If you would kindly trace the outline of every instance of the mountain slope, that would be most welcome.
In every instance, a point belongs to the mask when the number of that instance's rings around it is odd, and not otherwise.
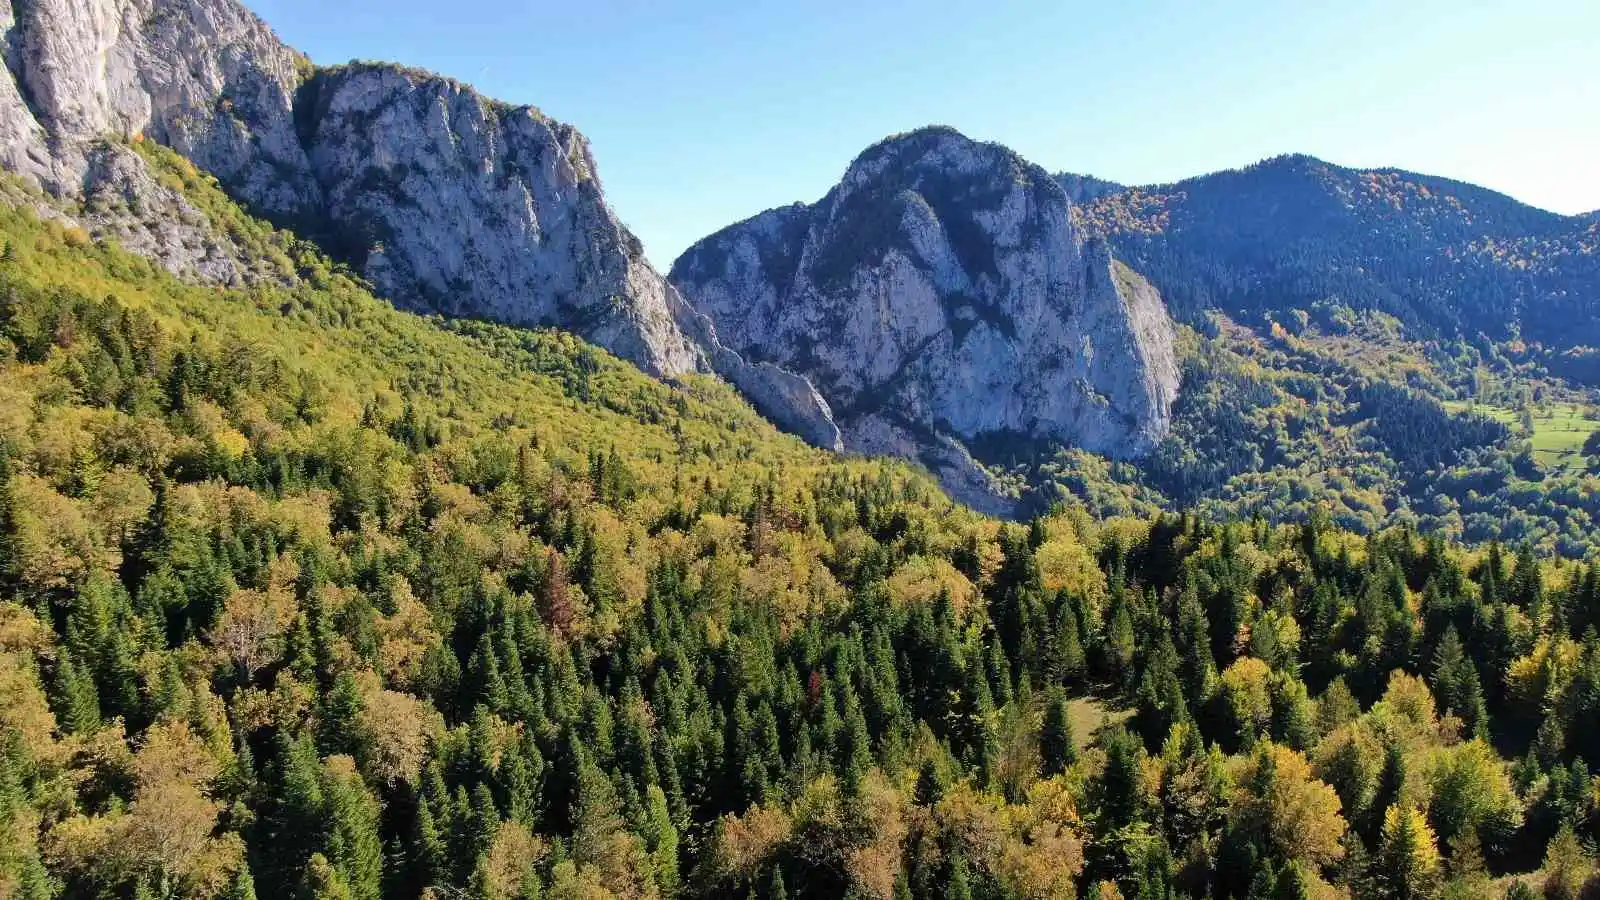
[[[160,187],[125,143],[151,139],[184,155],[250,208],[317,240],[358,269],[384,296],[405,307],[518,324],[563,326],[663,377],[713,370],[742,387],[775,420],[827,448],[840,443],[826,405],[801,377],[748,363],[723,346],[646,261],[639,243],[607,206],[585,138],[532,108],[496,103],[451,80],[391,65],[359,64],[320,71],[279,41],[255,16],[232,0],[21,0],[0,10],[10,77],[0,87],[0,164],[45,189],[96,235],[110,235],[186,276],[232,283],[253,278],[250,260],[198,225],[182,198]]]
[[[307,244],[243,215],[180,158],[146,148],[151,169],[215,227],[229,229],[263,278],[234,290],[180,281],[151,263],[31,211],[39,196],[0,178],[0,895],[24,898],[498,898],[947,897],[964,880],[982,897],[1305,895],[1353,896],[1416,871],[1390,851],[1349,873],[1342,858],[1395,819],[1450,853],[1449,895],[1480,896],[1487,877],[1537,870],[1549,844],[1582,866],[1596,811],[1584,759],[1599,758],[1600,569],[1448,546],[1401,529],[1363,539],[1317,520],[1283,528],[1167,515],[1099,523],[1067,513],[1018,527],[973,515],[903,463],[837,458],[775,431],[719,382],[691,376],[669,386],[570,334],[400,313]],[[1380,788],[1385,771],[1414,772],[1428,803]]]
[[[1081,204],[1102,196],[1127,190],[1127,186],[1093,176],[1068,173],[1060,173],[1054,177],[1061,184],[1069,199],[1075,204]]]
[[[674,262],[671,278],[692,305],[712,318],[720,334],[737,350],[810,376],[836,412],[849,447],[866,451],[920,457],[961,498],[998,510],[994,486],[966,455],[971,447],[1017,439],[1065,442],[1121,457],[1146,453],[1163,435],[1178,382],[1172,331],[1160,298],[1137,275],[1111,261],[1102,244],[1082,242],[1070,220],[1070,204],[1060,184],[1004,147],[973,142],[950,129],[932,128],[888,139],[860,154],[835,189],[815,205],[775,209],[704,239]]]
[[[1238,170],[1206,175],[1169,185],[1136,188],[1095,198],[1078,211],[1086,228],[1111,240],[1117,256],[1153,280],[1179,316],[1191,320],[1210,306],[1252,318],[1266,313],[1283,320],[1293,310],[1337,306],[1390,313],[1420,337],[1486,334],[1497,340],[1515,334],[1558,347],[1600,343],[1600,243],[1581,221],[1526,206],[1493,191],[1454,181],[1392,169],[1352,170],[1304,156],[1283,156]]]

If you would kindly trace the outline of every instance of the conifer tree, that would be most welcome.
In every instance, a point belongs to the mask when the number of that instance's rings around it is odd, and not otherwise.
[[[1153,646],[1147,653],[1144,670],[1137,693],[1139,708],[1139,729],[1147,745],[1155,745],[1169,733],[1173,726],[1188,720],[1188,712],[1183,686],[1179,678],[1177,652],[1165,628],[1157,630]]]
[[[1106,756],[1103,770],[1091,786],[1093,795],[1104,821],[1102,828],[1111,829],[1125,827],[1141,819],[1145,801],[1142,761],[1143,750],[1137,738],[1118,727],[1102,740]]]
[[[0,596],[18,596],[22,584],[21,551],[18,535],[18,509],[11,485],[13,465],[9,440],[0,437]]]
[[[1046,777],[1063,774],[1076,760],[1077,753],[1067,701],[1064,692],[1057,687],[1046,696],[1044,718],[1040,734],[1040,756],[1041,776]]]
[[[970,877],[969,866],[965,856],[958,852],[952,858],[950,864],[950,872],[945,894],[946,900],[973,900],[974,896]]]
[[[419,798],[415,822],[415,834],[413,840],[415,877],[422,886],[443,885],[449,880],[449,853],[446,841],[434,816],[432,803],[426,793]]]
[[[1425,900],[1436,895],[1440,885],[1440,858],[1435,837],[1424,816],[1415,808],[1402,804],[1393,804],[1385,813],[1379,860],[1380,879],[1383,896],[1392,900]]]
[[[1476,667],[1466,655],[1458,634],[1452,624],[1446,631],[1434,653],[1433,662],[1433,686],[1440,708],[1461,718],[1469,735],[1475,737],[1488,737],[1488,713],[1481,684]]]
[[[70,648],[64,646],[58,649],[57,665],[53,680],[52,703],[55,709],[57,720],[64,730],[73,734],[88,735],[100,726],[101,718],[98,695],[92,676],[75,663]]]
[[[347,757],[334,757],[327,762],[323,778],[323,795],[325,799],[321,825],[326,831],[324,854],[353,900],[379,900],[382,893],[383,859],[378,806]]]

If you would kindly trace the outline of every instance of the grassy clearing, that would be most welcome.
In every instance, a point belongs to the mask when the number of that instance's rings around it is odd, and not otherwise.
[[[1099,731],[1126,722],[1134,714],[1131,709],[1114,708],[1102,699],[1091,697],[1081,697],[1068,700],[1067,710],[1075,745],[1080,750],[1092,745]]]
[[[1545,469],[1560,472],[1581,469],[1584,463],[1581,448],[1590,435],[1600,430],[1600,417],[1592,407],[1568,403],[1552,404],[1535,407],[1532,412],[1533,431],[1529,434],[1520,411],[1511,408],[1461,401],[1444,401],[1445,408],[1457,413],[1474,412],[1494,418],[1506,424],[1516,433],[1530,440],[1536,461]]]

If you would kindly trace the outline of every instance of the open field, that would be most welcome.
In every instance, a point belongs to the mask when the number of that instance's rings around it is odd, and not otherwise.
[[[1562,471],[1581,468],[1583,464],[1581,448],[1590,435],[1600,429],[1600,420],[1590,408],[1575,404],[1555,404],[1534,407],[1532,414],[1533,433],[1527,436],[1519,411],[1510,408],[1462,401],[1444,401],[1444,407],[1456,413],[1474,412],[1494,418],[1508,425],[1515,433],[1530,438],[1536,461],[1547,470]]]
[[[1132,709],[1114,708],[1103,699],[1092,697],[1079,697],[1067,700],[1067,709],[1075,745],[1081,750],[1093,744],[1097,734],[1100,730],[1124,723],[1132,716]]]

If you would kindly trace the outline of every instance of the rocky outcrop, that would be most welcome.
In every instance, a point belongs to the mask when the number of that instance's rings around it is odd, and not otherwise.
[[[992,508],[998,491],[966,451],[998,441],[1047,441],[1120,457],[1142,456],[1163,437],[1180,381],[1170,320],[1158,295],[1143,279],[1111,260],[1102,242],[1084,242],[1072,224],[1070,202],[1060,182],[1001,146],[976,143],[949,129],[927,129],[889,139],[858,156],[839,185],[815,205],[775,209],[708,237],[675,262],[671,279],[694,307],[710,316],[726,343],[747,356],[808,375],[830,403],[850,448],[920,458],[960,497]]]
[[[127,145],[103,141],[89,148],[81,205],[74,211],[77,224],[99,236],[113,238],[122,247],[154,260],[181,277],[232,286],[287,277],[278,263],[249,251],[220,230],[182,195],[158,181],[143,158]]]
[[[279,42],[261,21],[238,3],[201,0],[0,0],[0,27],[6,31],[5,58],[13,78],[0,91],[0,163],[57,193],[77,193],[90,166],[93,144],[103,139],[145,135],[177,150],[260,211],[287,217],[316,210],[321,198],[293,128],[292,96],[309,62]]]
[[[606,206],[586,139],[570,126],[552,121],[533,108],[495,104],[455,81],[394,66],[361,64],[321,72],[301,91],[301,128],[313,172],[324,193],[326,226],[382,293],[415,307],[518,324],[558,324],[576,331],[658,375],[674,375],[702,368],[702,355],[675,324],[663,280],[649,266],[638,243]]]
[[[676,319],[696,346],[706,349],[711,369],[735,387],[765,416],[780,428],[798,436],[814,446],[839,452],[845,449],[843,438],[829,405],[809,379],[767,362],[751,362],[719,341],[711,318],[689,306],[676,290],[671,290],[669,297]]]
[[[1075,204],[1082,204],[1103,196],[1120,192],[1127,189],[1125,185],[1088,175],[1069,173],[1059,173],[1054,177],[1062,186],[1070,201]]]
[[[382,295],[405,307],[519,324],[565,327],[662,377],[714,370],[745,390],[766,415],[824,447],[839,445],[826,404],[805,379],[769,366],[750,365],[718,341],[712,323],[700,320],[644,258],[641,246],[607,206],[585,137],[534,109],[496,103],[449,79],[390,65],[358,64],[319,71],[234,0],[0,0],[0,29],[10,78],[0,79],[0,164],[57,198],[85,227],[159,261],[180,276],[231,284],[280,275],[241,255],[200,213],[153,177],[128,142],[148,138],[172,148],[209,173],[251,210],[315,237],[366,275]]]

